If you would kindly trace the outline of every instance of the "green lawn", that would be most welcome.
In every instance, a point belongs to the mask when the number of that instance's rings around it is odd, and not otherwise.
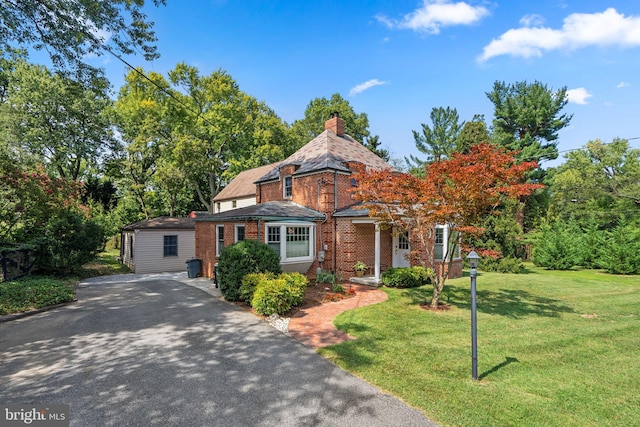
[[[119,257],[120,253],[119,249],[110,249],[102,252],[98,255],[97,259],[87,264],[83,265],[79,275],[83,278],[97,276],[130,273],[130,269],[119,262],[117,258]]]
[[[344,368],[424,411],[427,416],[442,425],[463,426],[613,426],[640,425],[640,276],[615,276],[593,271],[552,272],[528,266],[528,274],[514,275],[480,272],[478,276],[478,369],[480,381],[471,381],[470,315],[469,277],[450,281],[442,299],[451,305],[450,311],[432,312],[421,309],[418,304],[430,295],[431,287],[408,289],[383,289],[389,296],[388,302],[343,313],[335,319],[335,326],[359,339],[320,350],[322,354]]]

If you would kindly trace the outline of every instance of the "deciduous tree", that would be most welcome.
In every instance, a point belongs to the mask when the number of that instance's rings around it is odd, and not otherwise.
[[[640,210],[640,149],[631,149],[627,140],[615,139],[608,145],[599,140],[591,141],[582,149],[567,153],[565,162],[554,171],[551,181],[552,199],[552,215],[557,217],[572,215],[578,218],[588,218],[594,214],[606,221],[612,223],[628,214],[635,216]]]
[[[6,143],[13,147],[13,152],[21,163],[44,164],[50,174],[69,179],[79,179],[87,167],[96,166],[102,154],[109,148],[113,140],[110,124],[105,112],[111,101],[107,95],[108,83],[100,72],[82,74],[75,80],[66,75],[51,72],[46,67],[34,65],[23,61],[17,61],[10,73],[4,102],[0,104],[0,125],[5,131]]]
[[[38,50],[45,49],[49,54],[56,68],[76,70],[89,67],[86,63],[86,58],[92,55],[102,55],[108,50],[121,54],[131,54],[138,50],[143,52],[145,59],[152,60],[159,56],[155,44],[156,39],[153,29],[153,25],[142,11],[145,0],[112,0],[108,1],[94,0],[41,0],[37,1],[3,0],[1,4],[0,21],[0,49],[5,50],[18,47],[32,47]],[[165,4],[165,0],[152,0],[156,6]]]
[[[409,232],[419,243],[420,250],[424,252],[416,257],[426,267],[433,267],[434,253],[434,228],[436,224],[447,225],[455,232],[477,234],[483,232],[479,226],[484,215],[495,208],[505,199],[511,199],[530,194],[534,190],[542,186],[538,184],[524,183],[523,178],[526,173],[537,166],[535,162],[516,163],[516,154],[488,144],[480,144],[470,148],[469,153],[454,153],[450,159],[437,161],[428,165],[423,178],[406,173],[394,173],[388,170],[380,171],[371,170],[363,171],[358,178],[358,186],[354,191],[354,197],[369,211],[369,215],[390,226],[397,226]],[[436,307],[452,264],[452,255],[457,245],[457,233],[449,233],[449,240],[446,244],[442,268],[436,268],[432,274],[433,292],[431,306]]]

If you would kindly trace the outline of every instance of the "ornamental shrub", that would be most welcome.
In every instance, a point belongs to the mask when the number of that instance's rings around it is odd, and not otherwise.
[[[246,275],[242,278],[241,285],[239,291],[240,295],[238,300],[251,304],[255,290],[260,282],[269,279],[273,279],[276,277],[274,273],[270,272],[264,273],[251,273]]]
[[[218,263],[219,285],[224,298],[229,301],[237,301],[241,299],[240,289],[243,277],[251,273],[256,273],[271,272],[275,274],[281,273],[281,269],[279,255],[265,243],[252,240],[245,240],[236,243],[222,250],[219,257]]]
[[[298,273],[284,273],[275,278],[264,278],[258,282],[250,305],[255,309],[258,314],[268,316],[274,314],[284,314],[302,302],[308,281],[306,277]]]
[[[406,288],[416,287],[424,285],[430,282],[430,275],[432,271],[421,266],[415,266],[408,268],[388,268],[382,275],[382,281],[384,285],[389,287]]]

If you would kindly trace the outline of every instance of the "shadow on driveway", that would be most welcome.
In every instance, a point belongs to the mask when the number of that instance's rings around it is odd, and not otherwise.
[[[374,387],[350,375],[295,341],[273,329],[249,313],[175,280],[154,279],[150,281],[122,282],[113,279],[105,282],[82,282],[77,290],[79,302],[47,312],[0,325],[0,402],[25,404],[48,403],[65,403],[71,406],[71,425],[152,425],[281,426],[322,425],[375,426],[402,425],[435,426],[420,413]]]

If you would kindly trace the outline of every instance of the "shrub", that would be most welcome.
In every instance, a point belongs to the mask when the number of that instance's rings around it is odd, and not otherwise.
[[[81,214],[71,211],[63,211],[57,217],[50,219],[44,227],[41,235],[32,242],[36,248],[34,252],[35,258],[35,270],[44,274],[62,276],[70,274],[79,269],[84,264],[96,258],[97,254],[102,250],[104,243],[104,235],[102,227],[96,222],[92,220],[86,220]]]
[[[579,262],[579,246],[577,243],[580,237],[580,234],[571,223],[556,222],[553,226],[547,226],[543,227],[541,235],[537,240],[533,250],[533,261],[535,265],[541,266],[553,270],[569,270]]]
[[[219,285],[224,298],[229,301],[237,301],[241,298],[240,293],[240,287],[242,283],[242,278],[248,274],[253,273],[271,272],[278,275],[281,271],[279,255],[265,243],[259,242],[252,240],[244,240],[225,248],[221,251],[218,263]]]
[[[421,266],[416,266],[408,268],[388,268],[382,275],[382,281],[385,286],[401,288],[408,288],[421,286],[430,282],[430,275],[433,272]]]
[[[270,272],[264,273],[251,273],[246,275],[242,278],[241,285],[239,291],[239,300],[246,302],[249,304],[251,304],[255,290],[257,286],[261,281],[269,279],[273,279],[276,277],[274,273]]]
[[[44,277],[30,276],[23,279],[9,282],[0,283],[0,315],[21,312],[75,300],[75,290],[58,279]]]
[[[333,292],[336,293],[343,293],[345,292],[344,288],[341,284],[337,283],[333,283],[332,288]]]
[[[602,252],[602,265],[609,273],[616,274],[640,274],[640,230],[631,226],[625,225],[619,225],[608,233]]]
[[[517,258],[500,258],[486,257],[481,259],[478,269],[487,272],[510,273],[518,274],[524,272],[524,266],[521,259]]]
[[[334,274],[329,271],[325,270],[321,270],[321,271],[317,273],[316,279],[316,283],[324,283],[333,284],[336,282],[336,278]]]
[[[293,307],[298,305],[302,302],[307,284],[306,277],[298,273],[284,273],[275,278],[265,278],[257,283],[251,304],[258,314],[268,316],[274,314],[285,314]]]

